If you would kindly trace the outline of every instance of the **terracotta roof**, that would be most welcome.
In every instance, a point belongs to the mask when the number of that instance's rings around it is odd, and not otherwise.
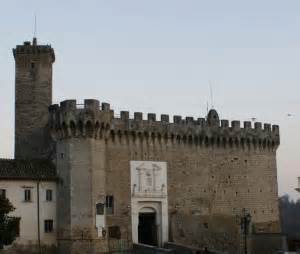
[[[4,159],[0,159],[0,179],[28,179],[37,180],[37,179],[44,180],[57,180],[55,165],[51,161],[47,160],[30,160]]]

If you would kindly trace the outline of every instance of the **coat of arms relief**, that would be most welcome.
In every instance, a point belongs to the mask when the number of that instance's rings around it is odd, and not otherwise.
[[[132,196],[161,196],[166,195],[166,168],[158,162],[142,162],[134,166],[133,172],[135,175],[134,179],[134,183],[132,187]]]

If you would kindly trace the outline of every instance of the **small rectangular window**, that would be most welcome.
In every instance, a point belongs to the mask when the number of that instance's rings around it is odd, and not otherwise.
[[[24,201],[26,202],[30,202],[31,200],[31,190],[29,189],[25,189],[24,192]]]
[[[6,189],[0,189],[0,197],[4,199],[6,198]]]
[[[44,229],[45,233],[49,233],[53,232],[53,220],[45,220],[44,223]]]
[[[106,214],[110,215],[113,214],[114,214],[114,197],[110,195],[111,196],[106,196]]]
[[[46,192],[46,201],[52,201],[52,190],[51,189],[47,189]]]

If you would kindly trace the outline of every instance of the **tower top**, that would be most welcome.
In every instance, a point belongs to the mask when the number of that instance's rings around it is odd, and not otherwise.
[[[33,40],[32,44],[33,46],[37,46],[37,38],[35,37],[33,37]]]
[[[208,113],[207,118],[207,122],[209,126],[214,126],[218,127],[219,125],[219,116],[216,110],[215,109],[211,109]]]
[[[29,41],[24,41],[23,45],[17,45],[16,48],[13,49],[13,54],[16,59],[17,54],[18,55],[25,56],[31,55],[50,54],[52,63],[55,61],[55,57],[54,50],[51,46],[52,45],[38,45],[36,37],[33,37],[32,43]]]

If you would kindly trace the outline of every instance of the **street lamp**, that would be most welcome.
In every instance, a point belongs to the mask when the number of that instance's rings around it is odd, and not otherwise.
[[[242,233],[243,231],[244,239],[244,253],[246,254],[248,253],[247,246],[247,236],[249,233],[249,226],[251,221],[251,217],[250,213],[247,212],[245,208],[243,208],[242,214],[240,218],[240,224]]]

